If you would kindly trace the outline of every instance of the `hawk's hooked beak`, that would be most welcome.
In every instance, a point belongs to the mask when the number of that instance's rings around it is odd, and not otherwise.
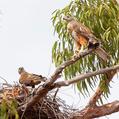
[[[64,16],[63,19],[64,20],[68,22],[72,22],[70,21],[74,20],[74,18],[70,16],[66,15],[68,16]]]
[[[66,20],[67,22],[67,16],[65,16],[64,15],[63,20]]]

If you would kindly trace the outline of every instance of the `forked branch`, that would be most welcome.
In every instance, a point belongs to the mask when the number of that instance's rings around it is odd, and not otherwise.
[[[96,49],[87,49],[85,50],[79,54],[76,58],[73,58],[67,61],[66,61],[63,63],[58,67],[56,69],[53,74],[52,74],[50,79],[46,82],[46,85],[50,85],[56,81],[60,76],[60,75],[65,68],[75,63],[75,62],[89,54],[90,54]]]
[[[40,101],[41,99],[47,95],[49,91],[53,89],[58,87],[67,86],[71,84],[76,83],[79,81],[84,80],[86,78],[94,76],[101,74],[104,74],[111,71],[117,71],[115,70],[119,69],[119,65],[117,65],[113,67],[101,69],[102,70],[87,73],[85,74],[81,74],[75,77],[70,80],[64,81],[55,82],[59,77],[63,70],[70,65],[71,65],[81,58],[82,58],[87,55],[92,53],[95,50],[93,49],[86,49],[84,52],[80,53],[80,55],[76,58],[74,59],[73,57],[72,59],[65,62],[59,66],[51,76],[44,84],[44,85],[39,87],[37,91],[36,90],[35,95],[28,100],[27,103],[24,104],[18,108],[18,111],[22,112],[21,111],[24,107],[26,111],[28,109],[29,109],[34,105]]]
[[[35,104],[41,100],[39,99],[42,99],[46,94],[47,96],[47,93],[51,90],[55,88],[54,82],[59,78],[61,73],[62,73],[63,69],[64,69],[70,65],[71,65],[77,61],[78,60],[86,56],[87,55],[92,53],[95,49],[88,49],[84,50],[84,52],[80,53],[79,56],[75,57],[77,58],[73,58],[70,60],[66,61],[58,67],[56,69],[49,79],[45,82],[43,86],[39,87],[34,96],[30,99],[29,99],[28,103],[26,103],[18,108],[18,111],[21,111],[21,109],[25,108],[25,110],[29,109],[31,107]]]

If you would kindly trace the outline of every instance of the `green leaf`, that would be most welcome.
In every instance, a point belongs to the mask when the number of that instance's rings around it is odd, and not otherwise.
[[[62,9],[57,9],[52,15],[52,17],[54,29],[58,36],[60,40],[56,41],[53,46],[52,51],[52,58],[55,65],[56,66],[60,65],[62,63],[68,59],[72,57],[74,50],[74,41],[71,37],[67,31],[67,23],[65,23],[62,19],[63,16],[69,14],[76,17],[77,19],[78,20],[91,29],[93,33],[98,39],[104,49],[111,55],[111,59],[109,63],[107,64],[103,63],[96,54],[92,54],[86,57],[81,59],[71,66],[67,67],[64,71],[63,73],[64,77],[68,80],[78,74],[82,73],[91,72],[96,70],[100,70],[102,68],[110,66],[115,65],[119,62],[119,5],[111,0],[89,0],[83,1],[75,0],[70,2],[67,6]],[[105,80],[107,79],[103,75],[99,75],[94,77],[88,78],[83,82],[82,81],[77,83],[77,86],[82,95],[86,96],[89,92],[89,88],[93,89],[97,86],[99,79],[102,86],[103,84],[102,88],[104,91],[105,97],[108,97],[109,91],[109,87],[105,85],[102,79]]]

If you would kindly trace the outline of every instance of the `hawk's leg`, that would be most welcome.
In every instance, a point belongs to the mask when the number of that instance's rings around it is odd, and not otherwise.
[[[84,48],[83,44],[80,48],[81,49],[77,48],[75,49],[73,57],[74,59],[78,57],[81,52],[83,52]]]
[[[74,54],[74,55],[78,55],[80,51],[81,50],[75,49]]]
[[[79,53],[83,52],[84,50],[84,45],[82,45]]]

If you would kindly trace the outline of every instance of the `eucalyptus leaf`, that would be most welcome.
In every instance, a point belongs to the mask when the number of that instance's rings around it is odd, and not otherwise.
[[[114,0],[88,0],[82,1],[76,0],[72,0],[67,6],[62,9],[57,9],[52,15],[52,20],[55,32],[56,32],[59,37],[60,40],[56,41],[54,44],[52,51],[53,55],[52,56],[54,64],[57,66],[69,59],[73,56],[74,48],[74,42],[70,34],[67,33],[67,24],[63,21],[62,17],[65,15],[70,15],[74,16],[77,20],[81,22],[92,30],[93,34],[98,38],[99,42],[101,42],[101,46],[109,53],[111,58],[109,62],[107,64],[101,61],[97,55],[93,54],[92,54],[81,59],[71,66],[67,67],[64,71],[63,73],[64,77],[68,80],[78,74],[82,73],[91,72],[97,70],[99,70],[106,67],[111,66],[118,64],[119,60],[119,7],[118,3],[113,1]],[[108,97],[109,91],[109,87],[105,85],[105,81],[107,77],[103,75],[98,75],[100,76],[97,76],[85,79],[85,81],[81,81],[76,84],[78,88],[81,93],[82,94],[86,96],[89,92],[89,88],[90,88],[94,89],[97,85],[99,81],[101,86],[104,91],[105,97]],[[58,60],[55,60],[57,56]],[[57,45],[56,44],[57,41]]]

